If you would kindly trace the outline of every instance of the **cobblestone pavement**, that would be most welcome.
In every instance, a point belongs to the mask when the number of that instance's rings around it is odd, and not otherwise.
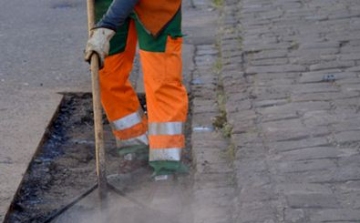
[[[313,222],[360,222],[360,155],[359,151],[360,131],[359,101],[360,81],[360,5],[358,0],[224,0],[220,43],[222,62],[221,79],[226,97],[227,121],[233,126],[230,141],[234,148],[233,169],[236,174],[236,180],[234,222],[242,223]]]

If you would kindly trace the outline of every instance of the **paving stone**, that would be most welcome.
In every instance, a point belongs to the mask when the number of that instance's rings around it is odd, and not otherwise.
[[[294,16],[303,16],[307,15],[311,14],[310,15],[314,13],[313,11],[308,9],[306,11],[305,8],[300,8],[299,10],[296,6],[296,8],[286,10],[286,13]]]
[[[328,41],[324,42],[308,42],[302,43],[299,45],[299,49],[305,49],[328,48],[336,48],[340,46],[340,43],[338,42],[331,42]]]
[[[360,90],[360,83],[354,83],[350,84],[342,84],[341,87],[344,91],[352,91],[359,92]]]
[[[329,75],[332,75],[334,79],[334,81],[337,81],[343,79],[352,78],[357,77],[357,74],[353,72],[341,72],[341,70],[339,69],[334,69],[332,70],[324,70],[316,72],[308,72],[302,73],[302,74],[299,80],[300,83],[322,82],[326,82],[327,81],[326,77]]]
[[[278,156],[278,159],[283,161],[298,160],[302,160],[307,161],[305,160],[322,159],[332,159],[337,158],[341,155],[342,151],[339,148],[335,147],[315,147],[311,148],[305,148],[288,151],[281,152]]]
[[[208,165],[221,163],[225,163],[229,164],[229,160],[226,153],[225,152],[227,151],[217,150],[213,149],[212,151],[211,149],[205,150],[207,149],[199,151],[198,151],[196,155],[196,163],[200,165],[206,166]]]
[[[266,73],[258,73],[258,79],[261,80],[274,80],[289,79],[293,80],[298,77],[301,72],[292,72],[294,73],[285,72],[271,73],[271,76],[270,74],[265,72]]]
[[[318,183],[325,184],[323,183],[334,184],[339,182],[343,182],[343,179],[338,179],[337,175],[336,169],[329,169],[327,170],[316,170],[309,172],[305,172],[285,173],[279,174],[278,173],[277,178],[279,182],[284,182],[303,183]]]
[[[303,128],[303,125],[299,119],[289,119],[291,120],[286,119],[284,120],[275,121],[271,122],[261,123],[260,125],[264,133],[271,132],[282,131],[286,131],[292,129],[299,129]]]
[[[286,208],[284,212],[284,218],[286,222],[291,223],[295,223],[306,222],[306,218],[305,211],[302,209],[296,209]]]
[[[356,142],[360,141],[360,131],[348,131],[344,132],[336,133],[334,137],[336,141],[336,142],[341,143]]]
[[[251,66],[246,69],[246,73],[250,74],[263,73],[272,73],[291,72],[301,72],[306,71],[306,67],[302,66],[303,65],[288,64],[286,65],[282,65],[264,66]]]
[[[326,135],[329,135],[330,133],[329,129],[325,127],[307,128],[303,127],[305,128],[296,128],[286,129],[275,132],[268,132],[263,135],[267,138],[267,142],[269,143],[273,142],[290,141],[307,138],[314,137],[318,137]]]
[[[255,202],[262,202],[271,201],[271,200],[275,195],[272,190],[271,185],[261,185],[257,186],[253,185],[242,185],[239,196],[239,202],[244,203]]]
[[[220,52],[217,49],[210,45],[211,46],[199,48],[198,46],[196,54],[197,56],[210,55],[216,55]]]
[[[255,90],[259,89],[257,88],[266,89],[266,87],[270,87],[270,88],[274,87],[283,86],[283,88],[291,88],[294,83],[295,85],[295,79],[294,77],[295,75],[290,76],[290,75],[285,76],[285,78],[279,79],[272,77],[274,75],[268,75],[268,77],[267,77],[262,74],[257,75],[247,76],[247,78],[248,82],[254,84],[252,85],[256,85],[252,87],[251,85],[249,88],[254,88]],[[276,75],[279,76],[281,75]]]
[[[288,62],[290,61],[286,58],[276,58],[272,59],[268,59],[258,60],[254,60],[250,61],[250,64],[254,66],[259,66],[276,65],[282,65],[290,63]]]
[[[204,60],[194,61],[196,62],[199,69],[201,69],[201,67],[203,67],[207,68],[212,65],[216,62],[216,59],[214,58],[210,60]]]
[[[300,2],[290,1],[292,2],[286,1],[277,1],[279,2],[275,2],[275,5],[282,8],[283,10],[287,10],[291,9],[298,8],[302,7],[302,4]]]
[[[201,115],[209,117],[209,121],[214,120],[214,118],[219,114],[215,111],[209,111],[205,109],[201,111],[194,111],[192,112],[196,115]],[[212,122],[210,122],[205,126],[212,127],[213,127]]]
[[[308,137],[301,139],[289,141],[273,142],[271,142],[267,144],[270,149],[270,151],[275,150],[273,151],[280,152],[287,151],[296,150],[304,148],[323,146],[329,145],[328,139],[327,138],[322,136],[323,137]]]
[[[287,56],[288,51],[286,50],[262,50],[261,52],[255,53],[251,53],[253,54],[248,53],[247,55],[249,58],[250,59],[256,60],[267,59],[284,58]]]
[[[196,205],[192,210],[196,209],[196,214],[194,217],[194,223],[201,223],[208,222],[210,218],[212,222],[217,223],[229,223],[233,222],[231,210],[229,210],[219,207],[208,207],[204,205]]]
[[[230,166],[229,161],[225,162],[226,161],[216,161],[215,163],[206,160],[206,162],[201,163],[197,163],[196,167],[196,171],[200,173],[232,173],[233,170],[231,164]]]
[[[244,73],[240,70],[238,69],[236,69],[232,70],[227,70],[225,73],[223,69],[222,76],[223,81],[226,81],[228,77],[229,78],[232,78],[230,79],[238,81],[243,80]]]
[[[348,44],[343,45],[341,49],[341,53],[358,53],[360,50],[358,43],[359,43],[359,40],[352,40],[345,42]],[[354,26],[356,23],[355,21]]]
[[[284,85],[279,84],[275,85],[263,86],[258,85],[254,86],[249,89],[250,92],[256,97],[259,95],[270,94],[268,95],[272,94],[281,95],[279,94],[285,95],[285,97],[283,95],[283,98],[287,98],[289,97],[286,97],[290,92],[292,88],[292,85]],[[252,79],[250,78],[249,78],[250,80]],[[264,95],[263,97],[265,97]]]
[[[234,47],[235,44],[235,46],[240,44],[239,41],[235,40],[231,40],[231,41],[229,40],[222,44],[222,57],[225,58],[229,58],[229,57],[231,54],[232,53],[236,55],[241,55],[238,50],[237,47]],[[235,43],[232,43],[233,42]]]
[[[353,165],[349,165],[346,163],[339,168],[336,173],[332,175],[331,181],[329,181],[330,183],[333,182],[333,183],[340,182],[359,181],[360,179],[360,170],[357,165],[359,161],[359,156],[355,157],[357,158],[350,159],[352,163],[357,162]],[[355,165],[355,169],[354,167]]]
[[[233,187],[226,187],[222,188],[213,188],[209,189],[197,190],[194,192],[194,196],[197,197],[210,199],[211,198],[216,199],[233,198],[234,192],[235,192]],[[208,203],[207,203],[208,206],[218,206],[215,204],[216,205]],[[232,205],[228,203],[227,205]],[[222,201],[221,203],[223,203]]]
[[[270,19],[278,18],[283,15],[283,11],[281,10],[274,10],[270,11],[267,11],[259,13],[259,19],[269,20]]]
[[[340,90],[337,85],[334,84],[330,82],[331,83],[315,83],[301,84],[294,86],[294,88],[293,93],[297,94],[306,93],[315,93],[332,92],[336,92],[340,91]]]
[[[193,75],[193,80],[191,81],[192,85],[202,85],[209,88],[213,85],[216,85],[218,82],[218,77],[211,75],[205,75],[201,74],[201,70],[197,69],[198,70],[194,70]]]
[[[208,89],[201,91],[193,91],[192,93],[192,97],[196,98],[200,98],[206,100],[214,99],[216,94],[215,88],[214,90]],[[203,94],[205,92],[208,94]]]
[[[355,119],[351,120],[345,120],[338,123],[331,125],[331,128],[335,130],[333,131],[340,132],[345,131],[360,130],[360,121]]]
[[[237,186],[238,184],[240,188],[241,187],[245,185],[254,186],[261,186],[270,184],[271,180],[269,176],[266,172],[256,172],[254,173],[250,173],[244,174],[246,173],[241,174],[237,174],[236,178],[237,180]],[[260,198],[257,199],[261,199],[261,196]],[[255,202],[255,197],[254,200]]]
[[[273,208],[270,202],[250,202],[248,203],[244,203],[241,207],[240,205],[238,216],[237,214],[237,219],[236,223],[250,223],[254,222],[269,223],[274,223],[278,222],[277,220],[275,208]]]
[[[305,32],[307,33],[299,32],[301,33],[297,32],[294,31],[290,33],[284,33],[279,36],[279,39],[283,41],[289,41],[294,43],[313,42],[320,42],[325,41],[325,37],[324,39],[319,32]],[[297,35],[294,34],[298,33],[297,34]]]
[[[345,84],[359,84],[360,82],[360,78],[356,77],[352,77],[354,78],[341,79],[336,81],[337,84],[341,86]],[[346,93],[348,93],[347,91]],[[356,93],[355,91],[354,93]]]
[[[246,97],[239,93],[246,93],[247,90],[249,86],[244,77],[242,76],[226,76],[222,78],[222,82],[223,88],[225,92],[231,92],[231,94],[229,94],[226,96],[231,97],[233,92],[234,93],[238,96],[242,98],[244,98]]]
[[[245,145],[252,143],[258,143],[262,141],[262,140],[260,137],[258,132],[256,132],[255,126],[250,132],[250,130],[245,133],[237,134],[234,133],[232,136],[232,140],[236,146]]]
[[[344,191],[345,193],[354,192],[360,192],[360,182],[358,181],[349,181],[351,182],[346,182],[342,184],[337,187],[335,187],[341,191]]]
[[[341,194],[341,196],[339,196],[339,201],[342,207],[344,208],[353,209],[357,209],[357,211],[360,207],[360,193],[358,192],[351,192],[349,193]]]
[[[282,120],[289,119],[296,119],[300,117],[299,115],[296,111],[292,111],[289,113],[276,113],[278,112],[273,113],[261,114],[261,116],[260,120],[264,123],[269,122]]]
[[[339,208],[339,204],[335,196],[331,195],[317,194],[313,194],[309,195],[305,194],[298,195],[292,194],[294,195],[288,195],[287,198],[288,203],[291,208]]]
[[[250,110],[246,110],[246,111],[230,113],[228,113],[230,117],[232,117],[234,120],[239,121],[254,120],[257,116],[255,112],[256,111]]]
[[[236,159],[240,159],[244,162],[242,159],[245,159],[254,160],[257,162],[266,157],[261,156],[263,155],[261,154],[265,154],[269,151],[268,150],[263,144],[263,142],[259,141],[261,142],[256,142],[250,143],[247,145],[238,145],[235,151],[235,155]]]
[[[324,184],[324,183],[332,185],[354,181],[359,181],[360,172],[358,167],[354,168],[354,166],[345,164],[340,166],[340,168],[333,168],[326,170],[316,170],[309,172],[286,173],[278,175],[279,179],[285,182],[286,181],[299,182],[320,183]],[[357,157],[356,162],[358,163],[359,159]],[[354,160],[349,162],[355,162]]]
[[[244,12],[248,13],[259,12],[263,12],[268,10],[272,8],[272,6],[271,5],[259,4],[261,3],[250,4],[246,2],[248,4],[244,4],[243,8]]]
[[[234,57],[233,53],[228,53],[228,55],[225,51],[224,54],[225,52],[223,59],[222,58],[222,63],[223,65],[232,64],[241,64],[243,61],[243,56],[241,55],[235,55]]]
[[[231,134],[239,134],[248,132],[253,130],[255,121],[253,120],[235,121],[237,119],[233,119],[229,118],[228,121],[232,126]]]
[[[217,112],[218,110],[218,108],[215,102],[216,101],[210,100],[205,100],[201,98],[198,98],[193,100],[194,107],[193,112],[195,114],[202,113]]]
[[[339,122],[339,118],[335,115],[329,113],[331,112],[327,111],[323,111],[310,111],[303,114],[303,118],[302,120],[305,125],[306,126],[311,127],[322,126],[331,125],[331,124]]]
[[[323,48],[319,49],[301,49],[295,50],[289,53],[289,56],[292,57],[305,57],[308,55],[325,55],[338,54],[340,50],[339,48]],[[329,67],[332,65],[328,65]]]
[[[304,102],[290,103],[282,105],[275,106],[262,108],[260,109],[259,107],[259,113],[263,115],[278,113],[278,114],[283,113],[288,114],[292,114],[297,112],[301,112],[304,113],[309,111],[320,110],[326,110],[330,109],[330,104],[327,102],[320,101],[318,102]]]
[[[303,56],[291,56],[289,59],[290,63],[303,65],[305,66],[309,66],[323,62],[331,62],[336,60],[336,54],[318,54],[312,53],[314,54],[310,54],[305,57]]]
[[[241,101],[249,101],[249,96],[247,92],[248,91],[247,87],[242,88],[240,83],[237,88],[236,84],[233,85],[225,87],[226,92],[232,93],[226,96],[226,102],[228,102],[225,106],[226,110],[230,113],[234,112],[234,111],[238,112],[238,110],[236,110],[236,104],[234,103],[237,103]],[[246,103],[248,102],[243,102]]]
[[[331,19],[348,19],[354,17],[358,17],[359,15],[358,13],[354,12],[349,12],[349,10],[341,10],[343,11],[338,11],[334,13],[329,14],[328,18]]]
[[[358,40],[359,38],[360,32],[358,31],[355,31],[351,32],[346,34],[348,35],[345,35],[342,33],[335,32],[327,34],[326,37],[331,41],[343,41]]]
[[[351,91],[347,92],[337,92],[309,93],[304,93],[291,95],[291,101],[296,102],[315,101],[329,101],[341,99],[345,99],[359,96],[359,92]]]
[[[221,133],[215,131],[213,132],[209,132],[206,131],[202,132],[193,132],[192,137],[193,138],[192,143],[194,147],[199,147],[199,149],[209,149],[213,148],[216,149],[223,148],[227,148],[228,144],[223,138],[221,134]]]
[[[335,221],[342,222],[355,222],[359,220],[360,218],[360,214],[359,210],[343,209],[329,209],[325,210],[319,210],[310,216],[311,223],[312,222],[337,222]]]
[[[339,60],[343,61],[352,60],[360,60],[360,55],[357,53],[349,53],[347,54],[342,54],[338,55]]]
[[[215,188],[232,187],[236,187],[236,185],[233,173],[195,173],[194,178],[195,183],[194,184],[195,189],[208,189]]]
[[[288,49],[291,45],[291,44],[286,42],[274,44],[269,44],[271,43],[266,44],[266,43],[264,44],[260,42],[257,44],[255,44],[243,46],[243,50],[246,52],[254,52],[264,50],[281,50]]]
[[[285,184],[280,184],[276,186],[276,189],[277,193],[282,193],[286,195],[298,195],[305,194],[309,195],[314,194],[329,194],[327,195],[333,194],[331,187],[326,185],[309,183],[283,183]]]
[[[353,61],[334,61],[332,62],[322,63],[311,65],[310,68],[311,71],[322,70],[326,69],[343,68],[353,67],[355,64],[355,62]]]
[[[350,171],[350,172],[354,171],[358,171],[359,167],[360,167],[359,162],[358,162],[360,158],[359,153],[356,149],[358,148],[356,147],[343,146],[341,150],[343,151],[343,153],[341,157],[339,158],[337,162],[340,167],[344,167],[344,170],[351,169],[355,169]]]
[[[304,172],[308,172],[322,170],[326,170],[332,168],[336,168],[336,164],[334,161],[330,160],[323,159],[319,160],[307,160],[295,161],[285,162],[287,161],[282,162],[282,161],[277,164],[275,168],[276,168],[278,172],[283,173],[291,173]]]
[[[274,100],[269,100],[255,101],[254,106],[257,107],[265,107],[281,105],[288,103],[289,100],[287,99],[272,99]]]
[[[239,64],[224,64],[222,68],[222,72],[227,72],[231,71],[231,72],[240,68]]]
[[[263,35],[259,36],[260,35],[255,35],[251,37],[249,36],[246,37],[248,38],[242,41],[242,45],[245,45],[250,44],[250,45],[255,43],[256,45],[260,40],[263,43],[274,43],[278,42],[278,38],[277,40],[276,36],[267,36]]]
[[[261,19],[263,20],[249,20],[243,23],[242,26],[265,26],[270,24],[271,20]]]
[[[249,110],[252,106],[251,101],[247,100],[243,100],[239,101],[235,100],[228,100],[235,103],[231,105],[226,105],[226,110],[231,112],[238,111],[236,112],[241,112],[245,110]]]
[[[254,95],[252,96],[256,97],[256,99],[260,101],[271,100],[279,100],[286,99],[286,100],[290,98],[289,92],[254,92]]]
[[[342,112],[346,111],[349,115],[353,114],[357,112],[357,107],[359,103],[359,98],[348,98],[345,100],[336,100],[332,101],[332,106],[333,108],[336,112],[338,115],[341,111]]]
[[[236,164],[236,168],[240,170],[242,175],[243,174],[245,175],[252,172],[255,173],[265,173],[268,171],[268,167],[267,163],[263,162],[258,162],[263,158],[265,158],[263,156],[259,157],[248,157],[242,156],[241,150],[238,154],[237,152],[236,160],[234,163],[235,166]],[[245,181],[241,183],[244,184],[248,183]]]

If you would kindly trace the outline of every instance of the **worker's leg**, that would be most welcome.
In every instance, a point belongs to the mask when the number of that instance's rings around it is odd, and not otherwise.
[[[99,75],[100,80],[101,98],[103,107],[112,126],[114,135],[121,144],[121,148],[135,148],[139,145],[143,148],[148,146],[147,131],[147,121],[146,117],[143,113],[142,109],[138,100],[137,95],[128,79],[131,71],[135,54],[137,39],[135,28],[134,21],[129,19],[129,20],[124,26],[120,28],[113,40],[111,42],[111,47],[110,51],[111,55],[105,58],[104,68],[100,70]]]
[[[181,152],[185,145],[184,126],[186,120],[188,108],[188,99],[186,90],[182,82],[182,68],[181,49],[182,45],[181,26],[181,12],[179,11],[173,19],[161,33],[156,38],[148,34],[143,28],[140,23],[136,22],[136,27],[138,34],[140,49],[140,54],[144,77],[148,113],[150,154],[149,153],[150,164],[155,170],[155,174],[160,175],[182,170],[179,168],[181,156]]]

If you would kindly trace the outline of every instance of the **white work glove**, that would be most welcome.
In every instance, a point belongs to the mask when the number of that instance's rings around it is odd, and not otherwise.
[[[91,31],[90,37],[86,45],[85,53],[84,57],[85,61],[89,62],[90,64],[91,57],[94,52],[98,54],[99,60],[99,62],[100,70],[103,66],[105,57],[108,55],[110,46],[110,42],[111,38],[115,35],[115,31],[105,28],[96,28]]]

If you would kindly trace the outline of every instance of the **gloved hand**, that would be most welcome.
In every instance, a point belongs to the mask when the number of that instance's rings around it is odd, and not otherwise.
[[[99,60],[99,62],[100,70],[103,66],[105,57],[108,55],[110,46],[110,42],[111,38],[115,35],[115,31],[105,28],[95,28],[95,29],[91,31],[90,37],[87,43],[84,57],[85,61],[90,62],[91,58],[91,57],[94,52],[98,54]]]

